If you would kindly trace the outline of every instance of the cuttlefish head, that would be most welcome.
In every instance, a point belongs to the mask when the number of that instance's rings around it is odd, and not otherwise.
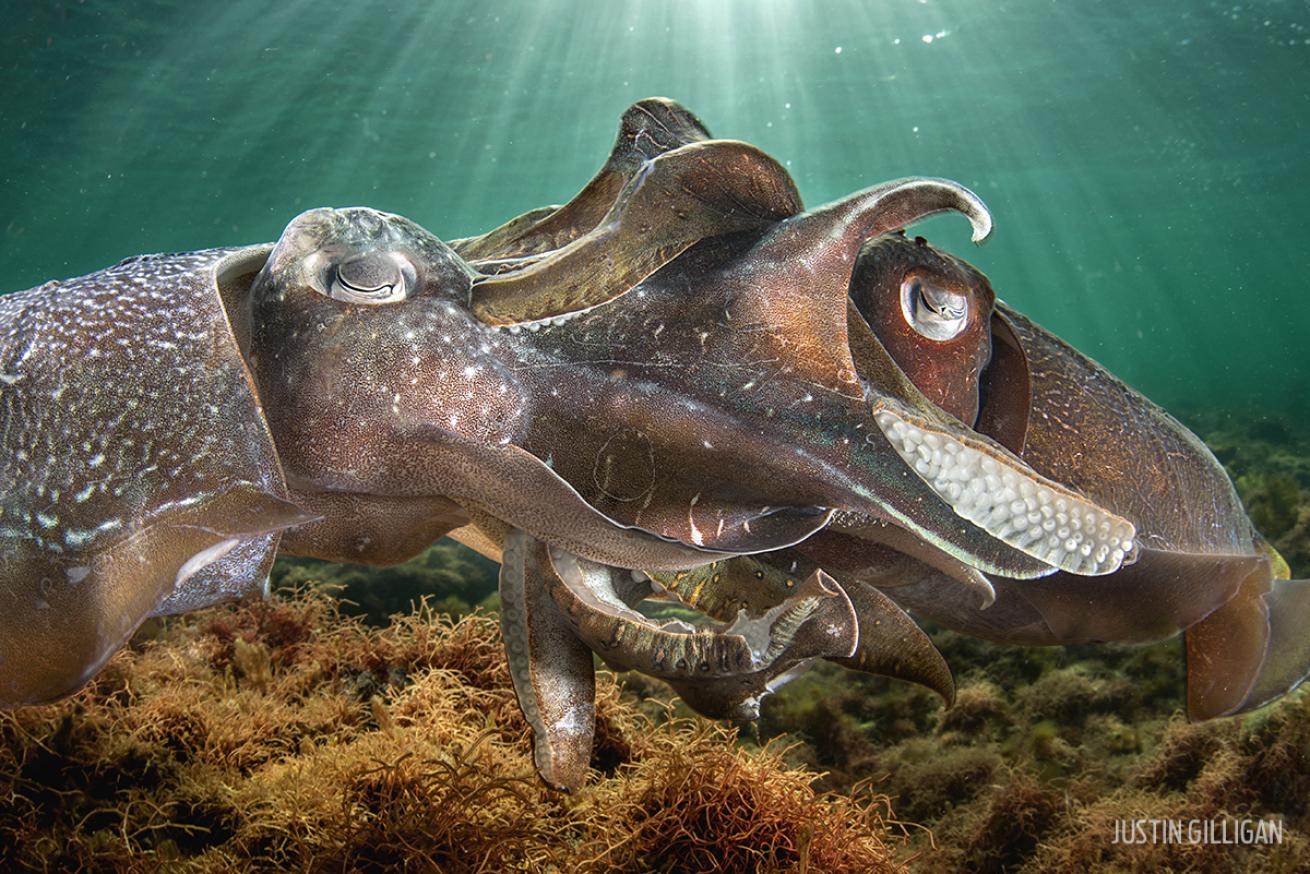
[[[842,280],[840,308],[819,309],[828,323],[817,336],[845,338],[845,343],[816,348],[807,357],[816,361],[828,354],[828,369],[848,373],[887,444],[867,440],[870,450],[853,443],[849,461],[871,482],[894,485],[870,491],[869,510],[851,504],[850,510],[890,519],[975,568],[1020,579],[1043,575],[1043,569],[1029,567],[1032,560],[1079,575],[1109,574],[1136,557],[1136,525],[1072,488],[1033,469],[998,431],[973,428],[989,348],[995,335],[992,292],[975,273],[925,247],[919,252],[910,241],[878,244],[885,234],[935,212],[954,209],[970,219],[977,243],[990,234],[991,216],[976,195],[947,180],[909,179],[878,186],[791,220],[768,241],[776,264],[780,253],[823,278],[820,304],[833,298],[837,282]],[[923,486],[973,528],[962,528],[923,493]],[[849,364],[833,357],[849,355]]]
[[[996,297],[986,277],[966,262],[931,246],[921,237],[910,239],[900,233],[881,236],[869,241],[861,250],[850,286],[850,299],[893,359],[925,397],[948,414],[971,426],[978,415],[980,377],[992,354],[991,319]]]
[[[289,474],[328,488],[394,492],[377,478],[397,471],[396,446],[405,447],[404,433],[424,433],[425,439],[490,446],[508,444],[527,406],[513,374],[502,363],[503,339],[469,314],[468,303],[474,272],[449,246],[409,219],[362,208],[311,210],[290,222],[250,290],[248,356]]]

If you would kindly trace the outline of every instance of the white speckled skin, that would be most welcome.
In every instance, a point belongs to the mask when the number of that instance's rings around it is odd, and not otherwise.
[[[533,398],[517,372],[527,340],[512,337],[474,319],[467,306],[473,271],[444,243],[408,219],[363,208],[309,211],[290,222],[249,292],[247,321],[251,325],[248,358],[292,492],[326,519],[289,535],[285,548],[297,554],[340,554],[361,525],[385,513],[392,527],[431,527],[424,502],[446,498],[474,513],[483,513],[585,556],[628,567],[692,567],[719,556],[616,524],[589,504],[541,458],[515,445],[534,420],[551,412]],[[414,269],[415,284],[401,300],[378,304],[344,301],[329,295],[332,272],[341,263],[378,254],[403,257]],[[352,512],[337,517],[328,502],[353,501]],[[414,513],[407,523],[394,508],[413,501]],[[469,521],[450,514],[446,530]]]
[[[26,703],[60,696],[78,687],[150,613],[190,609],[262,588],[279,530],[308,518],[286,500],[280,467],[221,299],[219,285],[228,276],[259,268],[269,249],[258,247],[132,258],[96,273],[0,297],[0,515],[0,704]]]

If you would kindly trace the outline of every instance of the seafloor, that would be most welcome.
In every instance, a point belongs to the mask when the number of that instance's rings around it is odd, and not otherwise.
[[[1310,871],[1310,693],[1298,693],[1246,717],[1193,725],[1182,719],[1183,663],[1179,645],[1009,649],[938,630],[932,635],[957,674],[959,701],[947,712],[928,691],[826,666],[767,700],[761,722],[735,730],[691,716],[655,681],[602,674],[594,780],[572,797],[549,792],[533,776],[526,727],[516,709],[495,626],[494,566],[446,544],[405,565],[382,571],[300,562],[279,565],[280,597],[150,625],[89,687],[67,702],[0,715],[0,870],[183,870],[698,871]],[[1301,575],[1310,572],[1310,443],[1274,419],[1210,414],[1189,419],[1226,464],[1261,529]],[[1286,826],[1280,845],[1114,844],[1114,822],[1129,819],[1226,820],[1231,817],[1277,818]]]

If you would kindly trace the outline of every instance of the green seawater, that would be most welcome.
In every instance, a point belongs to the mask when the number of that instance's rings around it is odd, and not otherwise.
[[[696,111],[716,135],[755,142],[786,164],[811,206],[899,175],[927,174],[955,178],[982,194],[998,221],[993,241],[975,251],[959,218],[936,218],[917,231],[971,259],[992,277],[997,293],[1175,412],[1211,407],[1309,420],[1310,236],[1304,214],[1310,182],[1310,6],[1300,0],[1165,3],[1027,0],[673,0],[643,3],[413,0],[182,2],[178,0],[4,0],[0,44],[0,291],[94,270],[133,254],[272,240],[296,213],[311,207],[362,204],[410,216],[446,239],[480,232],[528,208],[569,198],[605,158],[623,107],[646,95],[670,95]]]

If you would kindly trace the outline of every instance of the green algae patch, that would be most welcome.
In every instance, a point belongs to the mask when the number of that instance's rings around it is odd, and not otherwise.
[[[885,796],[867,791],[838,795],[814,790],[815,773],[785,764],[781,746],[743,749],[730,728],[639,707],[606,673],[599,682],[597,739],[590,784],[572,796],[549,791],[532,769],[528,729],[518,714],[494,619],[478,614],[455,621],[423,609],[377,629],[340,614],[330,597],[306,591],[292,597],[210,610],[151,628],[70,701],[0,715],[0,870],[122,869],[166,865],[172,870],[355,870],[528,871],[683,870],[853,872],[897,870]]]

